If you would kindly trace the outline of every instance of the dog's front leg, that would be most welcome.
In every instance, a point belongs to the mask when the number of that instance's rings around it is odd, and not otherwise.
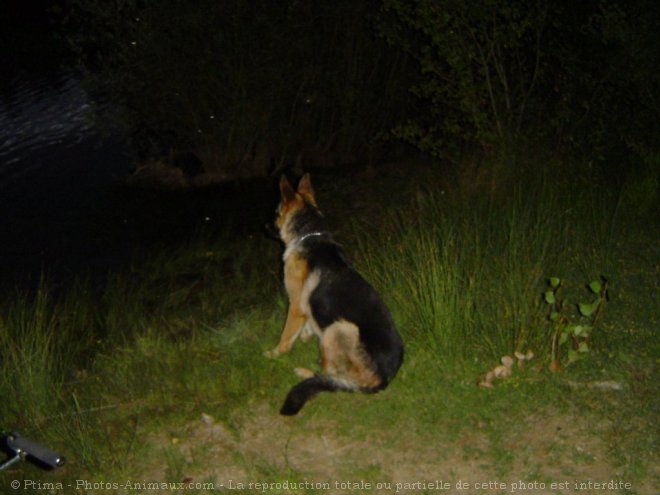
[[[290,302],[286,322],[279,341],[278,345],[273,349],[264,353],[265,356],[273,358],[289,351],[299,334],[306,320],[306,316],[301,312],[297,304]]]
[[[264,353],[265,357],[275,357],[289,351],[304,325],[307,318],[301,307],[301,299],[304,282],[307,276],[308,270],[306,260],[293,256],[286,261],[284,266],[285,284],[289,300],[289,304],[286,322],[279,341],[278,345],[273,349]]]

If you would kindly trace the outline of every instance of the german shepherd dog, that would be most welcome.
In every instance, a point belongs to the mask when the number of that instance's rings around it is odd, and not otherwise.
[[[316,373],[304,368],[295,368],[295,374],[304,379],[290,390],[280,411],[281,415],[296,415],[307,401],[319,392],[340,390],[372,393],[384,389],[396,374],[403,360],[403,343],[396,330],[389,312],[377,293],[349,264],[341,248],[328,231],[324,217],[317,206],[309,175],[305,174],[300,181],[296,191],[283,175],[280,181],[281,200],[279,204],[275,223],[285,247],[284,256],[284,281],[289,301],[288,313],[279,344],[272,350],[264,354],[269,357],[275,357],[290,350],[299,335],[304,342],[314,333],[319,339],[321,373]]]

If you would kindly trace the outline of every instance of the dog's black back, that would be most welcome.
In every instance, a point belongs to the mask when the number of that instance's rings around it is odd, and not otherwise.
[[[309,298],[314,319],[322,329],[342,318],[357,325],[360,330],[360,339],[367,353],[372,360],[383,383],[374,391],[383,389],[395,375],[403,360],[403,344],[387,308],[376,291],[349,265],[340,246],[330,240],[319,238],[307,249],[307,260],[310,271],[319,270],[321,275],[319,284]]]

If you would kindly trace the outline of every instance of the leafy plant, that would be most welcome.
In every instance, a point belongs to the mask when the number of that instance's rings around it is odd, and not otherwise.
[[[427,105],[429,113],[425,121],[418,116],[394,129],[395,135],[434,155],[446,154],[449,138],[453,141],[466,139],[473,140],[487,146],[517,137],[525,124],[544,69],[543,62],[546,55],[543,42],[548,10],[543,2],[532,7],[524,2],[501,2],[496,0],[476,3],[447,0],[439,1],[419,0],[412,2],[385,0],[379,26],[381,35],[392,45],[401,48],[419,63],[420,79],[411,89],[412,93]]]
[[[590,302],[580,302],[574,305],[570,304],[567,300],[560,297],[558,293],[562,285],[559,277],[552,277],[548,280],[549,288],[544,294],[544,300],[550,307],[548,318],[552,325],[552,350],[550,367],[551,371],[559,371],[563,364],[567,366],[583,358],[590,352],[589,339],[593,330],[601,318],[608,295],[608,281],[603,277],[598,281],[592,281],[586,286],[595,298]],[[571,306],[577,310],[577,314],[573,315],[569,313]],[[562,349],[566,349],[564,354],[562,358]]]

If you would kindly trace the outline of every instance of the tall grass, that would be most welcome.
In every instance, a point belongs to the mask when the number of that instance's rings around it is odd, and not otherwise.
[[[0,385],[5,399],[0,405],[1,416],[5,418],[13,416],[25,421],[28,410],[33,418],[42,418],[48,416],[50,411],[55,410],[59,398],[58,393],[63,381],[63,375],[69,364],[63,349],[64,343],[59,332],[64,332],[65,336],[72,339],[73,335],[69,334],[71,328],[59,321],[57,311],[49,307],[47,294],[41,289],[32,300],[22,297],[4,313],[0,319],[0,347],[1,351],[0,370]]]
[[[544,306],[540,296],[547,278],[552,275],[572,276],[577,269],[594,262],[590,252],[592,248],[604,257],[607,243],[603,241],[612,231],[605,227],[612,215],[581,196],[585,189],[541,178],[525,185],[490,194],[452,195],[433,190],[432,183],[418,190],[410,204],[386,214],[383,223],[388,228],[373,232],[372,236],[356,235],[360,241],[361,262],[368,276],[388,298],[410,345],[440,353],[446,363],[471,360],[476,357],[495,359],[518,350],[533,349],[537,355],[544,355],[550,342]],[[591,228],[578,226],[575,218],[598,216]],[[595,277],[604,267],[592,265]]]

